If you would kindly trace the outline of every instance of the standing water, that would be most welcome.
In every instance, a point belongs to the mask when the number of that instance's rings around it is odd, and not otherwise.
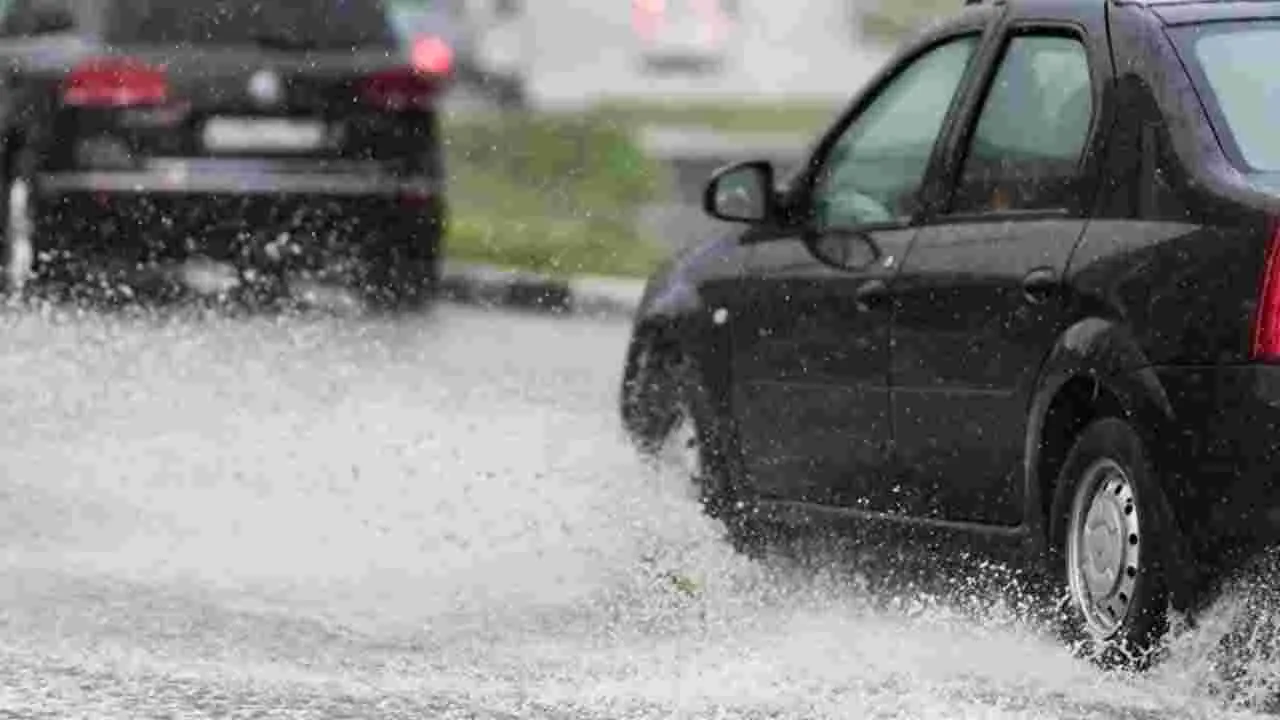
[[[270,716],[666,718],[1222,717],[1275,691],[1267,652],[1275,641],[1268,614],[1248,607],[1262,592],[1231,592],[1198,629],[1178,636],[1172,657],[1146,678],[1103,675],[1070,655],[999,596],[944,601],[877,595],[850,573],[813,573],[783,561],[756,563],[736,556],[699,512],[677,472],[640,462],[616,431],[615,391],[627,329],[621,324],[440,308],[427,316],[395,321],[348,318],[138,318],[12,313],[0,319],[0,403],[4,554],[0,578],[0,708],[92,717],[274,713]]]

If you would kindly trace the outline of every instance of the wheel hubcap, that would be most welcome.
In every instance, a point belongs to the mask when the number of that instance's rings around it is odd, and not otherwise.
[[[1109,638],[1120,629],[1132,605],[1140,567],[1142,540],[1139,515],[1132,483],[1126,471],[1114,460],[1103,459],[1091,466],[1082,479],[1073,502],[1067,545],[1069,585],[1073,602],[1083,613],[1087,628],[1096,638]]]
[[[22,290],[30,276],[33,259],[33,243],[32,238],[34,226],[31,210],[31,189],[28,181],[18,177],[10,183],[7,194],[7,211],[5,227],[5,280],[9,291],[14,292]]]

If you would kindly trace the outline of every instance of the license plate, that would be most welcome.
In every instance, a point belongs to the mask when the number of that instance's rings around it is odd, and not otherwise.
[[[320,121],[283,118],[231,118],[212,118],[204,125],[203,140],[205,148],[212,151],[237,151],[252,150],[282,152],[297,152],[317,149],[325,143],[326,125]]]

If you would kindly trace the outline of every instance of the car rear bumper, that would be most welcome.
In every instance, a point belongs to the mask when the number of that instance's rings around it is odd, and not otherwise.
[[[336,279],[352,279],[371,267],[394,265],[429,267],[439,257],[446,212],[444,196],[431,183],[296,173],[249,176],[243,174],[65,173],[40,177],[37,187],[37,228],[32,249],[38,275],[78,278],[88,275],[108,275],[122,282],[195,260],[223,263],[245,271],[312,275]]]
[[[1176,416],[1172,435],[1164,442],[1162,474],[1180,474],[1173,499],[1188,527],[1204,547],[1216,546],[1253,548],[1280,543],[1280,366],[1246,364],[1237,366],[1156,368]]]
[[[137,169],[49,172],[37,177],[38,192],[50,194],[86,193],[175,194],[280,195],[310,194],[353,197],[366,196],[399,196],[428,197],[441,194],[439,181],[423,177],[406,177],[382,171],[376,165],[353,163],[333,165],[228,160],[156,159]]]

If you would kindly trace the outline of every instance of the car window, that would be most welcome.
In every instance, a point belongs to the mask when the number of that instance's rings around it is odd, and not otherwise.
[[[1011,40],[985,101],[970,143],[951,210],[962,213],[1069,208],[1077,188],[1080,160],[1090,133],[1094,109],[1087,51],[1081,42],[1070,37],[1025,35]]]
[[[813,196],[815,220],[820,228],[847,227],[871,223],[905,220],[914,214],[928,164],[945,119],[978,42],[978,36],[967,36],[946,42],[925,53],[896,75],[835,142],[817,178]]]
[[[1255,21],[1247,23],[1231,23],[1177,29],[1185,58],[1199,69],[1201,77],[1197,78],[1202,94],[1219,110],[1218,131],[1228,133],[1242,157],[1252,170],[1263,172],[1280,172],[1280,138],[1274,129],[1280,116],[1280,79],[1274,70],[1280,61],[1280,23]],[[1184,51],[1189,43],[1191,52]]]
[[[124,44],[191,45],[266,45],[275,49],[331,49],[374,46],[391,48],[397,41],[382,0],[207,0],[198,4],[186,0],[117,0],[107,24],[106,34],[108,42]]]

